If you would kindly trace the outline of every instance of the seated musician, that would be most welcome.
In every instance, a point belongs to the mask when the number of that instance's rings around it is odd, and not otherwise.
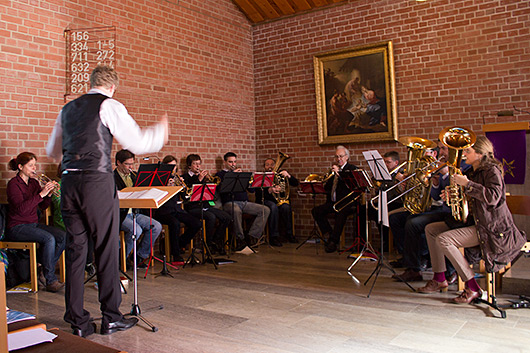
[[[66,240],[66,233],[58,228],[38,223],[38,214],[37,209],[46,210],[51,204],[51,194],[58,184],[52,181],[45,183],[42,187],[36,179],[36,155],[30,152],[23,152],[9,162],[8,168],[18,173],[8,182],[6,191],[9,207],[7,216],[6,233],[6,240],[24,242],[35,242],[39,244],[38,252],[40,261],[42,265],[42,274],[39,274],[39,280],[44,282],[47,291],[56,292],[64,287],[64,283],[59,282],[55,274],[55,266],[65,248]]]
[[[422,276],[420,272],[422,268],[427,266],[426,259],[428,256],[428,250],[426,243],[424,229],[427,224],[443,220],[451,211],[447,204],[443,203],[441,199],[441,193],[449,183],[449,178],[448,169],[445,167],[431,177],[432,183],[432,187],[430,191],[430,195],[432,202],[430,209],[422,213],[416,214],[411,214],[405,210],[391,214],[389,218],[390,227],[394,237],[397,250],[403,254],[403,258],[397,262],[391,264],[396,267],[405,267],[405,272],[392,276],[395,280],[414,281],[422,281]],[[425,154],[430,155],[435,158],[438,157],[440,161],[446,161],[448,154],[448,147],[438,140],[438,148],[431,150],[427,150]],[[455,271],[451,268],[451,273],[447,273],[450,275]],[[456,278],[452,274],[453,282]]]
[[[245,214],[256,216],[249,230],[249,236],[256,241],[262,236],[270,211],[268,207],[249,201],[247,191],[233,193],[233,202],[231,193],[222,193],[221,198],[223,209],[233,217],[233,224],[235,236],[240,243],[236,248],[240,250],[246,246],[244,239],[244,234],[242,222],[242,215]],[[237,165],[237,155],[232,152],[227,152],[224,156],[224,169],[220,171],[216,174],[222,181],[228,172],[241,172],[242,170]]]
[[[292,243],[296,243],[297,241],[293,234],[292,219],[292,213],[291,206],[289,202],[289,195],[285,195],[287,202],[284,202],[279,205],[275,196],[280,194],[282,187],[279,185],[273,185],[272,187],[264,189],[262,194],[262,189],[258,187],[255,191],[256,195],[256,203],[261,204],[262,203],[270,209],[270,213],[268,222],[270,234],[269,233],[270,238],[269,241],[270,245],[281,247],[282,244],[279,238],[279,221],[281,220],[285,229],[286,239]],[[282,170],[278,172],[292,187],[299,185],[299,181],[286,170]],[[272,172],[276,162],[274,159],[269,158],[264,161],[264,172]],[[276,177],[275,181],[279,179]]]
[[[209,248],[212,253],[218,253],[225,256],[224,245],[224,237],[231,220],[231,216],[226,212],[220,209],[215,208],[213,202],[203,201],[201,210],[201,201],[192,202],[188,201],[185,205],[185,208],[190,214],[199,219],[203,218],[205,222],[206,240]],[[212,182],[212,178],[207,170],[201,170],[201,166],[202,162],[201,157],[197,154],[189,154],[186,159],[186,163],[189,171],[182,176],[185,183],[190,191],[194,184],[199,184]],[[218,223],[216,227],[216,222]]]
[[[160,222],[168,225],[169,237],[170,241],[171,255],[173,258],[173,265],[177,265],[184,262],[181,253],[182,249],[191,241],[201,228],[201,224],[199,220],[182,208],[180,199],[187,190],[184,190],[170,199],[154,212],[154,217]],[[179,185],[183,184],[183,178],[177,174],[178,169],[177,160],[173,155],[167,155],[163,158],[162,163],[174,165],[172,176],[168,182],[169,186]],[[181,235],[180,233],[181,223],[185,224],[185,232]],[[174,179],[179,178],[179,180]]]
[[[502,163],[495,159],[492,142],[484,136],[477,136],[475,144],[462,152],[467,159],[467,163],[473,167],[468,176],[456,174],[452,176],[454,183],[463,187],[463,191],[468,198],[470,213],[468,217],[469,223],[462,227],[454,229],[445,222],[430,223],[426,228],[427,238],[434,276],[425,286],[418,289],[419,293],[430,293],[447,290],[448,284],[444,273],[446,269],[444,257],[447,257],[466,284],[465,290],[452,301],[459,304],[468,304],[480,296],[482,291],[474,277],[474,273],[465,257],[460,251],[460,247],[466,248],[471,258],[484,260],[487,272],[497,272],[518,255],[526,240],[525,232],[518,231],[506,202],[506,189],[504,180]],[[443,198],[447,197],[445,192]]]
[[[161,224],[157,221],[146,215],[139,213],[136,216],[136,239],[139,240],[141,235],[144,234],[137,248],[136,257],[137,255],[137,264],[138,268],[146,268],[145,260],[150,257],[152,246],[160,234],[162,229]],[[132,187],[136,182],[136,174],[132,172],[135,156],[132,152],[122,149],[116,153],[115,159],[116,165],[114,172],[114,177],[117,189],[121,190],[126,187]],[[133,209],[128,209],[120,208],[120,217],[121,225],[120,229],[124,231],[126,248],[126,256],[129,256],[133,248],[133,232],[134,228],[133,213]],[[152,235],[150,233],[152,222]]]
[[[348,149],[343,146],[337,146],[335,153],[336,164],[333,165],[332,170],[334,175],[331,178],[325,185],[327,193],[326,203],[312,208],[312,215],[318,225],[323,237],[327,239],[325,251],[329,253],[337,251],[337,245],[340,241],[340,237],[349,215],[354,213],[353,206],[344,208],[339,212],[335,212],[333,208],[334,204],[350,193],[350,190],[338,174],[338,172],[358,169],[355,165],[348,163],[350,155]],[[329,214],[334,215],[335,221],[334,228],[332,228],[327,218]]]

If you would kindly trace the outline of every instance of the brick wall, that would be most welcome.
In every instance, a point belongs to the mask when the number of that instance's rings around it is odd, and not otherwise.
[[[456,124],[466,125],[479,133],[483,123],[490,123],[528,120],[528,114],[517,113],[512,117],[495,117],[496,111],[511,110],[513,105],[527,110],[530,99],[530,1],[439,0],[420,3],[410,0],[367,1],[359,0],[298,16],[253,27],[255,76],[257,161],[276,154],[280,150],[292,156],[284,166],[302,179],[310,173],[324,173],[330,166],[334,150],[333,145],[319,146],[318,140],[312,55],[390,40],[394,44],[395,74],[399,136],[411,135],[434,139],[443,128]],[[353,163],[366,167],[361,161],[360,151],[377,148],[381,153],[397,149],[404,156],[405,149],[396,142],[350,144]],[[297,211],[297,228],[305,230],[313,227],[309,212],[312,204],[309,198],[301,198],[294,195],[294,207]]]
[[[45,1],[31,0],[3,1],[0,5],[0,89],[2,96],[0,103],[0,200],[5,202],[5,184],[15,174],[7,169],[7,161],[24,150],[31,150],[39,156],[39,170],[54,176],[55,165],[45,155],[45,146],[57,114],[64,103],[65,83],[65,42],[62,32],[67,28],[73,29],[109,26],[117,26],[117,66],[121,83],[114,97],[123,102],[141,127],[156,122],[164,112],[168,112],[170,123],[170,142],[158,155],[173,154],[180,159],[193,152],[201,154],[205,168],[213,171],[219,167],[222,155],[230,149],[239,154],[244,167],[248,169],[255,164],[255,132],[252,40],[250,26],[244,16],[230,0],[186,0],[174,1],[152,0],[126,0],[114,2],[88,0],[83,2],[62,0]]]

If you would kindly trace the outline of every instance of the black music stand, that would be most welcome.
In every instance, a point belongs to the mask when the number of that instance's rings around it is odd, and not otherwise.
[[[353,193],[359,193],[348,203],[352,203],[358,200],[363,194],[363,193],[368,194],[373,187],[373,185],[368,175],[365,170],[359,169],[355,170],[339,171],[340,178],[342,179],[349,190]],[[368,237],[369,222],[368,215],[368,209],[369,208],[365,207],[365,238],[367,241]],[[355,246],[355,241],[350,247],[339,253],[341,254],[351,249]],[[357,212],[357,217],[359,217],[359,212]],[[334,205],[335,209],[338,202]],[[359,234],[359,239],[361,237]]]
[[[316,181],[308,182],[300,182],[300,189],[299,193],[304,194],[311,195],[313,202],[313,208],[317,207],[316,206],[316,194],[326,194],[326,191],[322,182]],[[315,241],[318,239],[324,244],[326,241],[322,236],[315,219],[313,219],[314,225],[310,235],[297,246],[296,249],[297,250],[310,240],[315,239]],[[318,245],[316,248],[317,255],[318,253]]]
[[[252,174],[251,172],[236,172],[230,171],[225,174],[223,180],[220,185],[219,194],[229,193],[231,198],[232,206],[232,223],[234,223],[234,194],[240,192],[246,192],[251,178]],[[236,237],[232,233],[232,237],[229,240],[229,254],[235,247]],[[255,251],[252,249],[253,253]]]
[[[266,207],[264,204],[265,196],[265,190],[273,186],[274,180],[275,172],[256,172],[253,176],[253,180],[250,187],[255,188],[259,188],[261,192],[261,206]],[[266,234],[262,234],[262,235],[258,240],[255,245],[256,247],[261,244],[263,238]],[[264,213],[262,213],[262,218],[264,224],[265,222],[264,217]]]
[[[369,165],[375,180],[381,182],[379,202],[380,234],[380,253],[375,252],[367,237],[367,240],[360,255],[348,269],[348,272],[353,280],[354,276],[350,272],[350,270],[361,257],[363,251],[370,250],[378,257],[376,267],[368,278],[364,283],[365,286],[375,273],[374,280],[367,296],[369,298],[374,287],[382,267],[389,269],[393,274],[397,275],[394,269],[388,264],[386,262],[384,255],[384,249],[383,226],[388,224],[388,204],[386,196],[385,186],[386,182],[392,181],[392,177],[389,172],[379,152],[374,150],[362,152]],[[401,279],[412,291],[416,291],[408,282]]]
[[[203,250],[202,257],[202,265],[209,259],[213,264],[216,271],[218,268],[216,263],[212,256],[210,249],[208,245],[204,240],[204,235],[206,230],[204,228],[204,212],[203,201],[213,201],[214,199],[217,184],[206,184],[203,178],[204,183],[200,184],[195,184],[192,186],[192,190],[189,202],[200,202],[201,214],[201,229],[200,234],[201,234],[199,242],[195,242],[190,255],[186,261],[183,267],[184,268],[187,264],[191,264],[192,268],[199,260],[194,256],[198,246],[199,250],[202,244],[206,252],[206,256]]]

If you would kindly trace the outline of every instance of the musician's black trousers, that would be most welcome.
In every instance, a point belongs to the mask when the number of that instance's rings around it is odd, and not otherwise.
[[[88,239],[92,238],[94,245],[94,253],[102,316],[102,325],[121,320],[123,316],[119,310],[121,300],[119,269],[119,205],[113,173],[84,172],[70,172],[62,176],[61,194],[62,214],[67,233],[66,246],[66,291],[65,295],[66,311],[64,318],[74,328],[88,331],[90,315],[88,311],[84,310],[84,276],[88,247]]]
[[[339,243],[341,234],[347,221],[347,217],[352,214],[357,210],[352,207],[347,207],[340,212],[335,212],[333,208],[333,203],[329,202],[325,202],[327,203],[314,207],[312,210],[313,217],[317,223],[323,235],[329,233],[330,235],[328,241],[332,241],[337,244]],[[333,229],[328,220],[328,214],[334,216],[335,223]]]

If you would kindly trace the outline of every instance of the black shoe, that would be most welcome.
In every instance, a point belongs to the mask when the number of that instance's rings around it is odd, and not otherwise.
[[[273,237],[269,239],[269,245],[278,247],[282,247],[283,246],[279,239],[277,238],[279,237]]]
[[[101,333],[102,335],[106,335],[111,334],[118,331],[123,331],[128,329],[136,325],[138,321],[138,319],[133,317],[134,318],[127,318],[129,319],[123,318],[118,321],[110,323],[107,325],[102,325],[101,329]]]
[[[289,243],[298,243],[298,240],[292,235],[290,236],[288,236],[287,239]]]
[[[336,251],[337,251],[337,246],[332,240],[328,241],[325,248],[325,252],[328,253],[332,253]]]
[[[238,251],[242,251],[247,245],[244,241],[238,241],[236,245],[235,251],[238,252]]]
[[[73,334],[77,336],[85,338],[94,333],[95,333],[96,329],[96,325],[94,322],[90,322],[88,326],[88,329],[84,330],[82,330],[78,328],[74,328],[73,330]]]

